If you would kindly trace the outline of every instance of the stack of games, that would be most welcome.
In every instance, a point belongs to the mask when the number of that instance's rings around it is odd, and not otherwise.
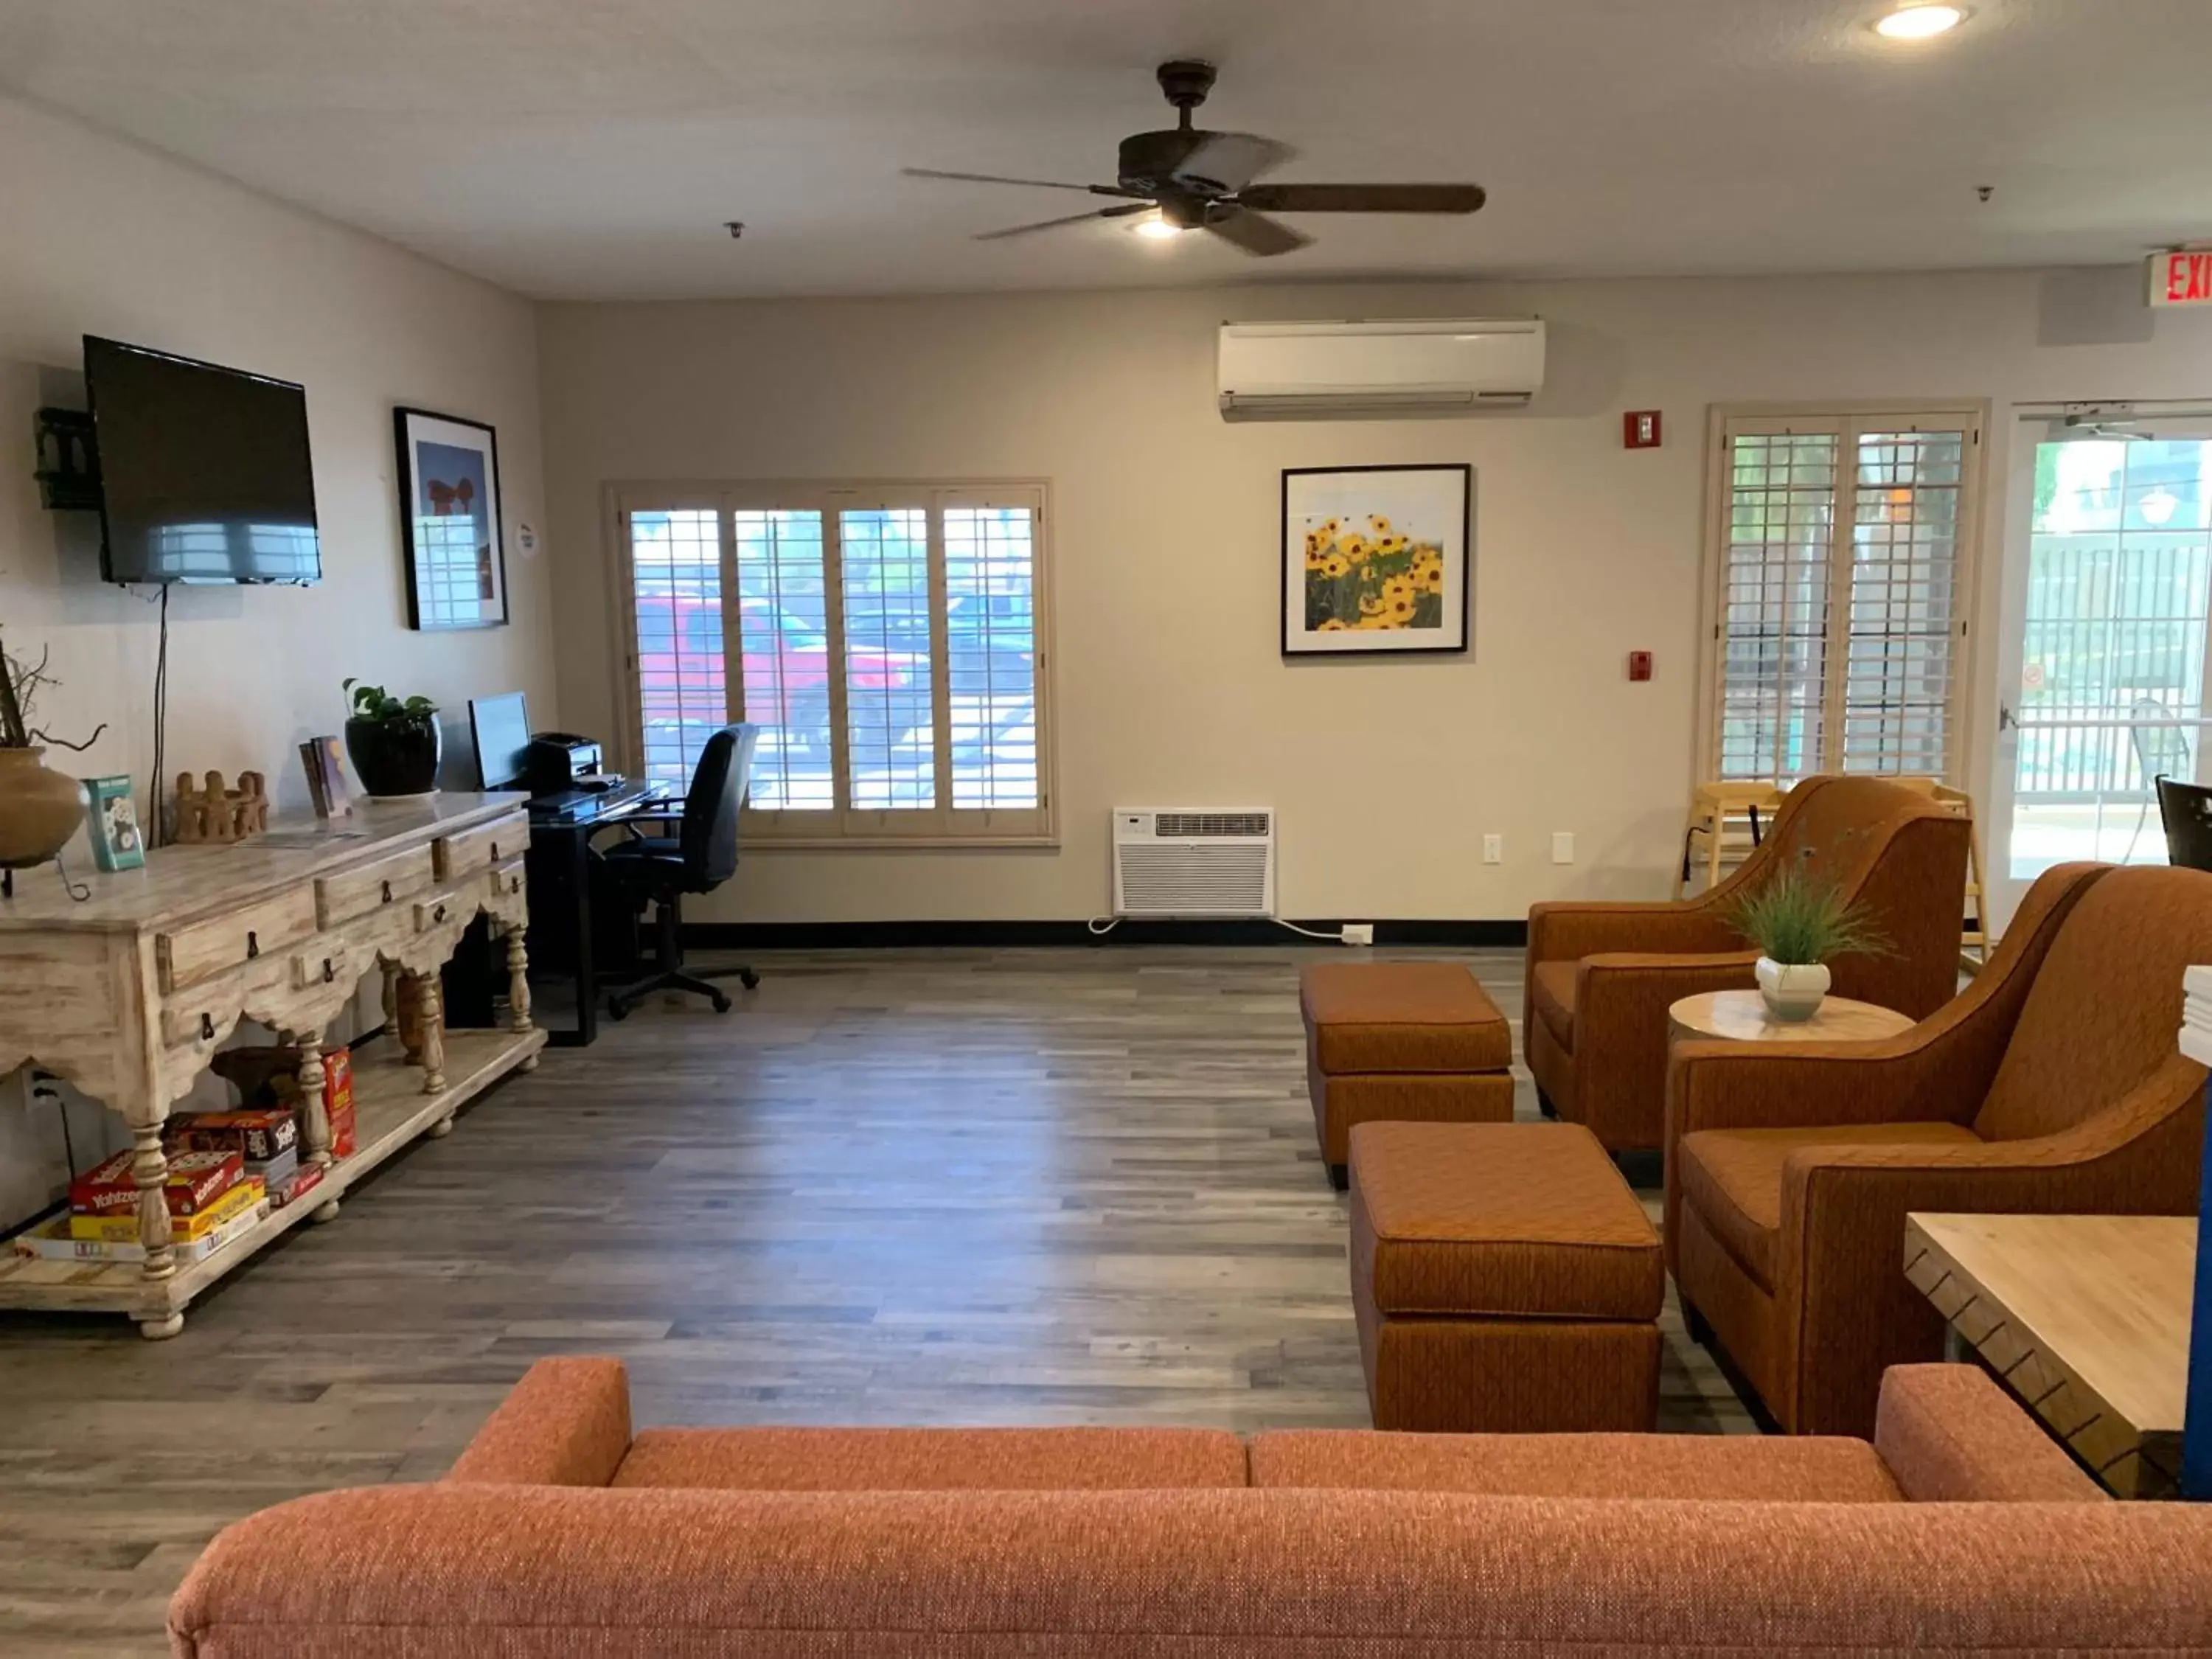
[[[171,1243],[179,1266],[203,1260],[228,1244],[268,1213],[267,1187],[259,1176],[248,1175],[238,1151],[185,1151],[171,1158],[163,1193],[171,1218]],[[71,1182],[69,1216],[56,1218],[15,1238],[19,1254],[91,1261],[137,1261],[144,1259],[138,1215],[139,1193],[132,1170],[133,1153],[121,1152]]]

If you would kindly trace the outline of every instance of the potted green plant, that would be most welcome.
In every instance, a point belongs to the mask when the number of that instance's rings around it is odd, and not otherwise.
[[[442,752],[442,737],[434,702],[418,696],[398,698],[382,688],[347,678],[342,686],[349,699],[349,717],[343,728],[348,753],[364,792],[373,799],[423,795],[434,790]]]
[[[1845,954],[1883,954],[1889,948],[1862,901],[1845,899],[1834,882],[1796,862],[1734,903],[1728,916],[1731,925],[1761,951],[1754,976],[1769,1012],[1776,1019],[1796,1024],[1815,1015],[1832,981],[1829,962]]]
[[[36,693],[58,684],[47,671],[47,657],[43,652],[36,663],[24,663],[0,649],[0,868],[13,869],[43,863],[57,856],[84,820],[85,790],[79,780],[45,768],[46,744],[55,744],[77,751],[90,746],[106,729],[104,722],[82,744],[56,737],[34,724]]]

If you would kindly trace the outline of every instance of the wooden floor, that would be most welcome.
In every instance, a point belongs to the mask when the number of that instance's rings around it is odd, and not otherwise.
[[[1345,1201],[1327,1187],[1304,1097],[1295,972],[1322,950],[1108,949],[794,955],[760,958],[764,984],[724,1018],[692,1002],[647,1006],[586,1051],[556,1051],[468,1111],[450,1139],[421,1143],[361,1188],[333,1224],[300,1230],[196,1304],[179,1339],[149,1345],[123,1320],[0,1315],[0,1653],[158,1655],[164,1601],[206,1540],[228,1520],[295,1494],[350,1484],[435,1478],[521,1371],[544,1354],[612,1352],[629,1362],[641,1423],[1187,1423],[1235,1428],[1364,1425],[1365,1403],[1346,1288]],[[1669,1302],[1661,1426],[1706,1431],[1751,1426],[1705,1353],[1688,1344]],[[1475,969],[1518,1025],[1520,953],[1477,953]],[[1532,1087],[1518,1072],[1521,1115],[1534,1115]]]

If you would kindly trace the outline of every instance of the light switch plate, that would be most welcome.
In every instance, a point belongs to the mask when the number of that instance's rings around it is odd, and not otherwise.
[[[1503,862],[1503,836],[1498,834],[1485,834],[1482,839],[1482,861],[1487,865],[1497,865]]]
[[[1574,836],[1571,831],[1555,831],[1552,837],[1552,861],[1558,865],[1571,864],[1574,860]]]

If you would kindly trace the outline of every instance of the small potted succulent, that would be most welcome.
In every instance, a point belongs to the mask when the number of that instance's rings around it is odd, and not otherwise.
[[[0,868],[27,867],[55,858],[84,821],[85,789],[78,780],[45,767],[46,745],[55,744],[77,751],[90,746],[106,729],[104,723],[81,744],[55,736],[35,724],[37,692],[58,684],[47,671],[47,658],[43,652],[35,662],[21,661],[0,648]]]
[[[364,792],[373,799],[416,796],[431,793],[435,787],[442,751],[442,737],[434,702],[418,696],[403,699],[389,695],[384,688],[347,678],[342,686],[349,699],[349,715],[344,729],[347,750]]]
[[[1793,1024],[1812,1018],[1832,983],[1829,963],[1841,955],[1887,953],[1888,947],[1863,902],[1845,899],[1835,883],[1800,863],[1791,865],[1734,904],[1728,916],[1730,924],[1761,951],[1754,972],[1764,1001],[1774,1019]]]

